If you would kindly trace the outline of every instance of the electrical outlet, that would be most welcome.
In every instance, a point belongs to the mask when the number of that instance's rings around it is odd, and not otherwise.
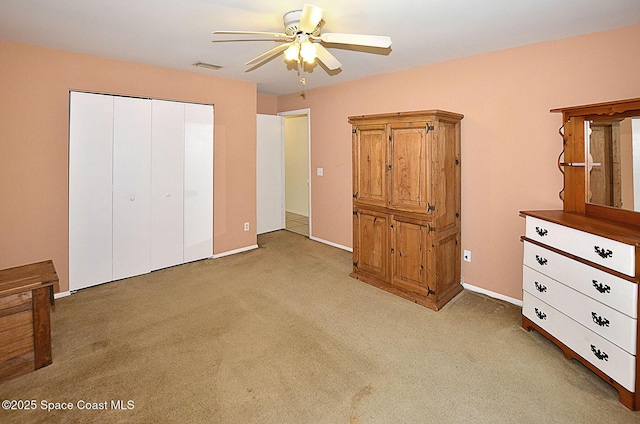
[[[249,222],[245,222],[244,225],[244,231],[249,231],[250,227],[250,226]]]
[[[471,252],[468,250],[464,250],[463,253],[463,258],[465,262],[471,262]]]

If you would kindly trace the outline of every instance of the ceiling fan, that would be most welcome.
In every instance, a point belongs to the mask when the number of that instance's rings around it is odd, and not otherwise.
[[[321,28],[324,23],[325,10],[319,7],[306,4],[302,10],[290,11],[283,16],[285,32],[281,33],[252,31],[213,31],[213,34],[256,35],[265,37],[269,40],[279,41],[284,43],[264,53],[249,61],[245,65],[257,64],[261,66],[266,60],[284,51],[285,56],[287,60],[299,62],[299,70],[305,63],[312,64],[316,59],[331,71],[338,69],[343,65],[325,48],[322,43],[351,45],[380,48],[389,48],[391,44],[390,37],[382,36],[335,33],[321,33]]]

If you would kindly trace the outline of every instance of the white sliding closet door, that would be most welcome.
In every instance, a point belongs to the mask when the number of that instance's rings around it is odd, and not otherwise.
[[[190,104],[185,104],[185,158],[184,191],[184,261],[188,262],[213,256],[213,149],[214,113],[212,105]]]
[[[113,97],[77,92],[71,92],[70,98],[69,159],[69,290],[73,291],[112,280],[112,151],[113,129]]]
[[[114,97],[113,178],[113,278],[115,280],[150,272],[150,197],[151,175],[150,163],[151,147],[151,101],[146,99]]]
[[[184,103],[167,101],[153,100],[152,105],[153,124],[152,129],[151,176],[151,269],[154,270],[179,264],[184,262],[183,251],[183,199],[184,165],[185,111]]]
[[[70,92],[69,166],[69,286],[72,291],[115,280],[146,273],[150,271],[213,256],[213,106],[85,93]]]

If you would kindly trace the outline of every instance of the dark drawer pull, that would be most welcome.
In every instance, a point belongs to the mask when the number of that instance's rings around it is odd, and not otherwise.
[[[535,281],[534,283],[537,290],[541,293],[545,292],[547,291],[547,287],[539,283],[540,282]]]
[[[546,320],[547,315],[541,311],[537,308],[533,308],[535,309],[535,312],[539,319],[544,320]]]
[[[605,327],[609,327],[610,321],[607,319],[600,316],[595,312],[593,312],[591,313],[593,321],[598,325],[602,327],[607,326]]]
[[[591,348],[591,350],[596,357],[600,360],[608,361],[608,354],[598,349],[592,343]]]
[[[592,280],[593,287],[599,292],[604,294],[605,293],[610,293],[610,286],[600,283],[596,280]]]
[[[542,266],[546,265],[548,261],[547,260],[547,259],[538,255],[536,255],[536,261]]]
[[[546,229],[538,227],[535,227],[535,230],[537,234],[541,237],[548,235],[548,231]]]
[[[601,248],[598,246],[594,246],[594,249],[595,251],[600,257],[605,258],[609,258],[613,256],[613,252],[611,250],[607,249]]]

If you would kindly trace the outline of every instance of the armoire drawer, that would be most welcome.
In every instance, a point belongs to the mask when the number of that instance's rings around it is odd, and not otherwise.
[[[543,220],[530,216],[526,216],[526,237],[555,248],[630,276],[635,277],[635,247],[621,242]]]
[[[551,306],[567,315],[579,323],[635,356],[636,353],[636,328],[637,324],[636,320],[586,296],[581,293],[526,266],[523,266],[523,289]]]
[[[523,294],[523,315],[549,333],[583,358],[606,374],[629,391],[635,392],[636,358],[632,355],[596,334],[526,291]]]
[[[524,265],[568,286],[632,318],[637,318],[638,285],[634,283],[572,259],[539,246],[525,241],[524,246]]]

